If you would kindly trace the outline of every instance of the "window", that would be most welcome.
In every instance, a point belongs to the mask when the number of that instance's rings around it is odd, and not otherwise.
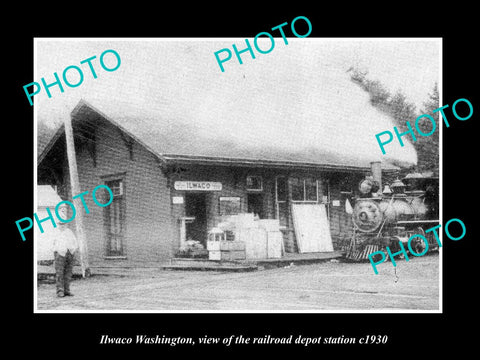
[[[114,196],[119,196],[123,195],[123,182],[120,180],[115,180],[113,181],[109,181],[105,184],[111,189]]]
[[[105,184],[112,190],[113,196],[112,204],[104,208],[104,226],[106,238],[106,256],[111,257],[121,257],[125,256],[124,249],[125,211],[125,207],[123,183],[122,180],[105,181]]]
[[[262,177],[260,176],[247,176],[246,181],[246,189],[250,191],[261,191],[263,190]]]
[[[279,223],[281,227],[288,227],[288,223],[289,215],[287,198],[288,200],[288,183],[286,177],[281,176],[276,178],[276,195],[277,215],[277,219],[279,219]]]
[[[292,198],[293,201],[304,201],[305,196],[304,181],[298,178],[291,178],[290,181],[291,184]]]
[[[239,197],[220,197],[219,200],[219,216],[235,215],[239,214],[241,211],[241,198]]]
[[[259,217],[260,219],[264,219],[265,217],[264,206],[264,197],[263,193],[257,193],[248,193],[247,196],[247,211],[248,213],[252,213]]]
[[[318,202],[318,181],[314,178],[308,178],[292,177],[287,180],[287,177],[283,176],[276,177],[276,184],[275,188],[276,194],[276,201],[277,217],[280,221],[280,225],[284,227],[288,227],[290,222],[290,214],[289,205],[288,188],[290,185],[291,197],[291,201],[298,202]]]
[[[311,178],[307,178],[306,180],[305,178],[305,200],[308,201],[317,201],[317,183],[315,179]]]
[[[292,201],[307,202],[309,201],[316,202],[318,201],[317,188],[317,183],[316,179],[312,178],[291,178],[290,180],[292,195]]]
[[[277,201],[279,202],[288,200],[287,199],[288,190],[287,186],[287,182],[285,177],[277,177],[276,180],[276,191]]]

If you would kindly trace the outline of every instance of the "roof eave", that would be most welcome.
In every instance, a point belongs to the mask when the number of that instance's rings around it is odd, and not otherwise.
[[[259,159],[233,158],[220,157],[198,156],[167,154],[162,154],[166,162],[205,165],[209,165],[230,166],[234,165],[238,166],[253,167],[286,168],[286,169],[297,168],[322,170],[331,171],[355,171],[362,172],[369,171],[371,168],[367,166],[364,167],[360,166],[342,165],[314,163],[290,161],[283,161]],[[391,169],[381,169],[385,172],[394,172],[398,170],[396,167]]]
[[[37,159],[37,166],[39,166],[43,161],[52,148],[58,140],[64,133],[64,124],[62,124],[57,130],[45,147]]]
[[[77,118],[80,114],[82,107],[87,107],[131,137],[158,158],[162,164],[173,163],[185,163],[203,165],[235,166],[280,168],[289,169],[295,168],[300,169],[312,169],[329,171],[346,172],[356,171],[361,172],[370,171],[370,166],[359,166],[336,164],[327,164],[303,162],[283,160],[275,160],[240,158],[218,157],[195,155],[167,154],[160,154],[151,148],[141,140],[124,128],[101,111],[96,108],[82,98],[72,111],[70,115],[72,119]],[[40,165],[56,142],[64,132],[64,125],[62,124],[47,145],[38,158],[38,163]],[[393,168],[382,168],[382,172],[395,172],[399,170],[398,166],[390,165]]]

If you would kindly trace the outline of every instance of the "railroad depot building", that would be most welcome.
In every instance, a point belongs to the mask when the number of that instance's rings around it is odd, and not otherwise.
[[[353,229],[351,217],[345,210],[345,201],[348,195],[357,189],[359,182],[372,172],[370,163],[339,156],[333,153],[312,152],[294,153],[271,147],[255,147],[243,146],[219,139],[215,141],[205,139],[180,126],[170,123],[161,125],[142,119],[111,118],[82,99],[71,113],[72,123],[81,191],[91,191],[100,184],[108,184],[114,195],[112,203],[104,208],[95,205],[90,194],[84,198],[90,212],[83,216],[90,264],[96,266],[108,263],[140,265],[165,262],[175,257],[185,240],[196,240],[205,246],[208,232],[219,224],[225,216],[252,212],[258,219],[278,219],[283,239],[283,253],[299,252],[295,229],[294,205],[311,204],[323,205],[329,226],[331,242],[334,250],[340,250],[349,243]],[[71,201],[70,181],[64,127],[60,126],[38,157],[37,181],[39,185],[53,185],[62,199]],[[382,163],[382,174],[392,177],[399,168]],[[303,213],[302,222],[314,221],[315,211]]]

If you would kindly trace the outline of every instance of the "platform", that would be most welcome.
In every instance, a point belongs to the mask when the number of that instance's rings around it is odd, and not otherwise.
[[[206,270],[221,271],[250,271],[273,268],[283,267],[291,265],[301,265],[321,262],[344,257],[344,251],[332,251],[334,252],[310,253],[286,253],[282,258],[270,259],[255,259],[247,260],[225,261],[202,259],[173,258],[170,263],[162,266],[163,269],[170,270],[193,270],[202,271]]]
[[[164,270],[205,271],[244,272],[283,267],[293,265],[301,265],[317,263],[334,259],[338,259],[344,257],[344,251],[332,251],[334,252],[312,253],[286,253],[282,258],[274,259],[258,259],[246,260],[226,261],[202,259],[178,258],[173,258],[167,264],[151,263],[134,266],[110,265],[112,266],[90,266],[91,275],[110,276],[124,276],[148,272]],[[53,279],[55,272],[53,265],[48,266],[42,265],[37,265],[37,275],[40,280]],[[81,268],[77,264],[73,270],[74,277],[81,277]]]

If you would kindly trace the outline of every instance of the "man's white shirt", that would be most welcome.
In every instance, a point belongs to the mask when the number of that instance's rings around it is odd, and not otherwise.
[[[53,237],[53,248],[52,250],[62,256],[65,256],[68,250],[72,255],[78,248],[78,242],[76,237],[72,230],[68,228],[62,230],[56,229],[56,231],[52,231],[49,235]]]

